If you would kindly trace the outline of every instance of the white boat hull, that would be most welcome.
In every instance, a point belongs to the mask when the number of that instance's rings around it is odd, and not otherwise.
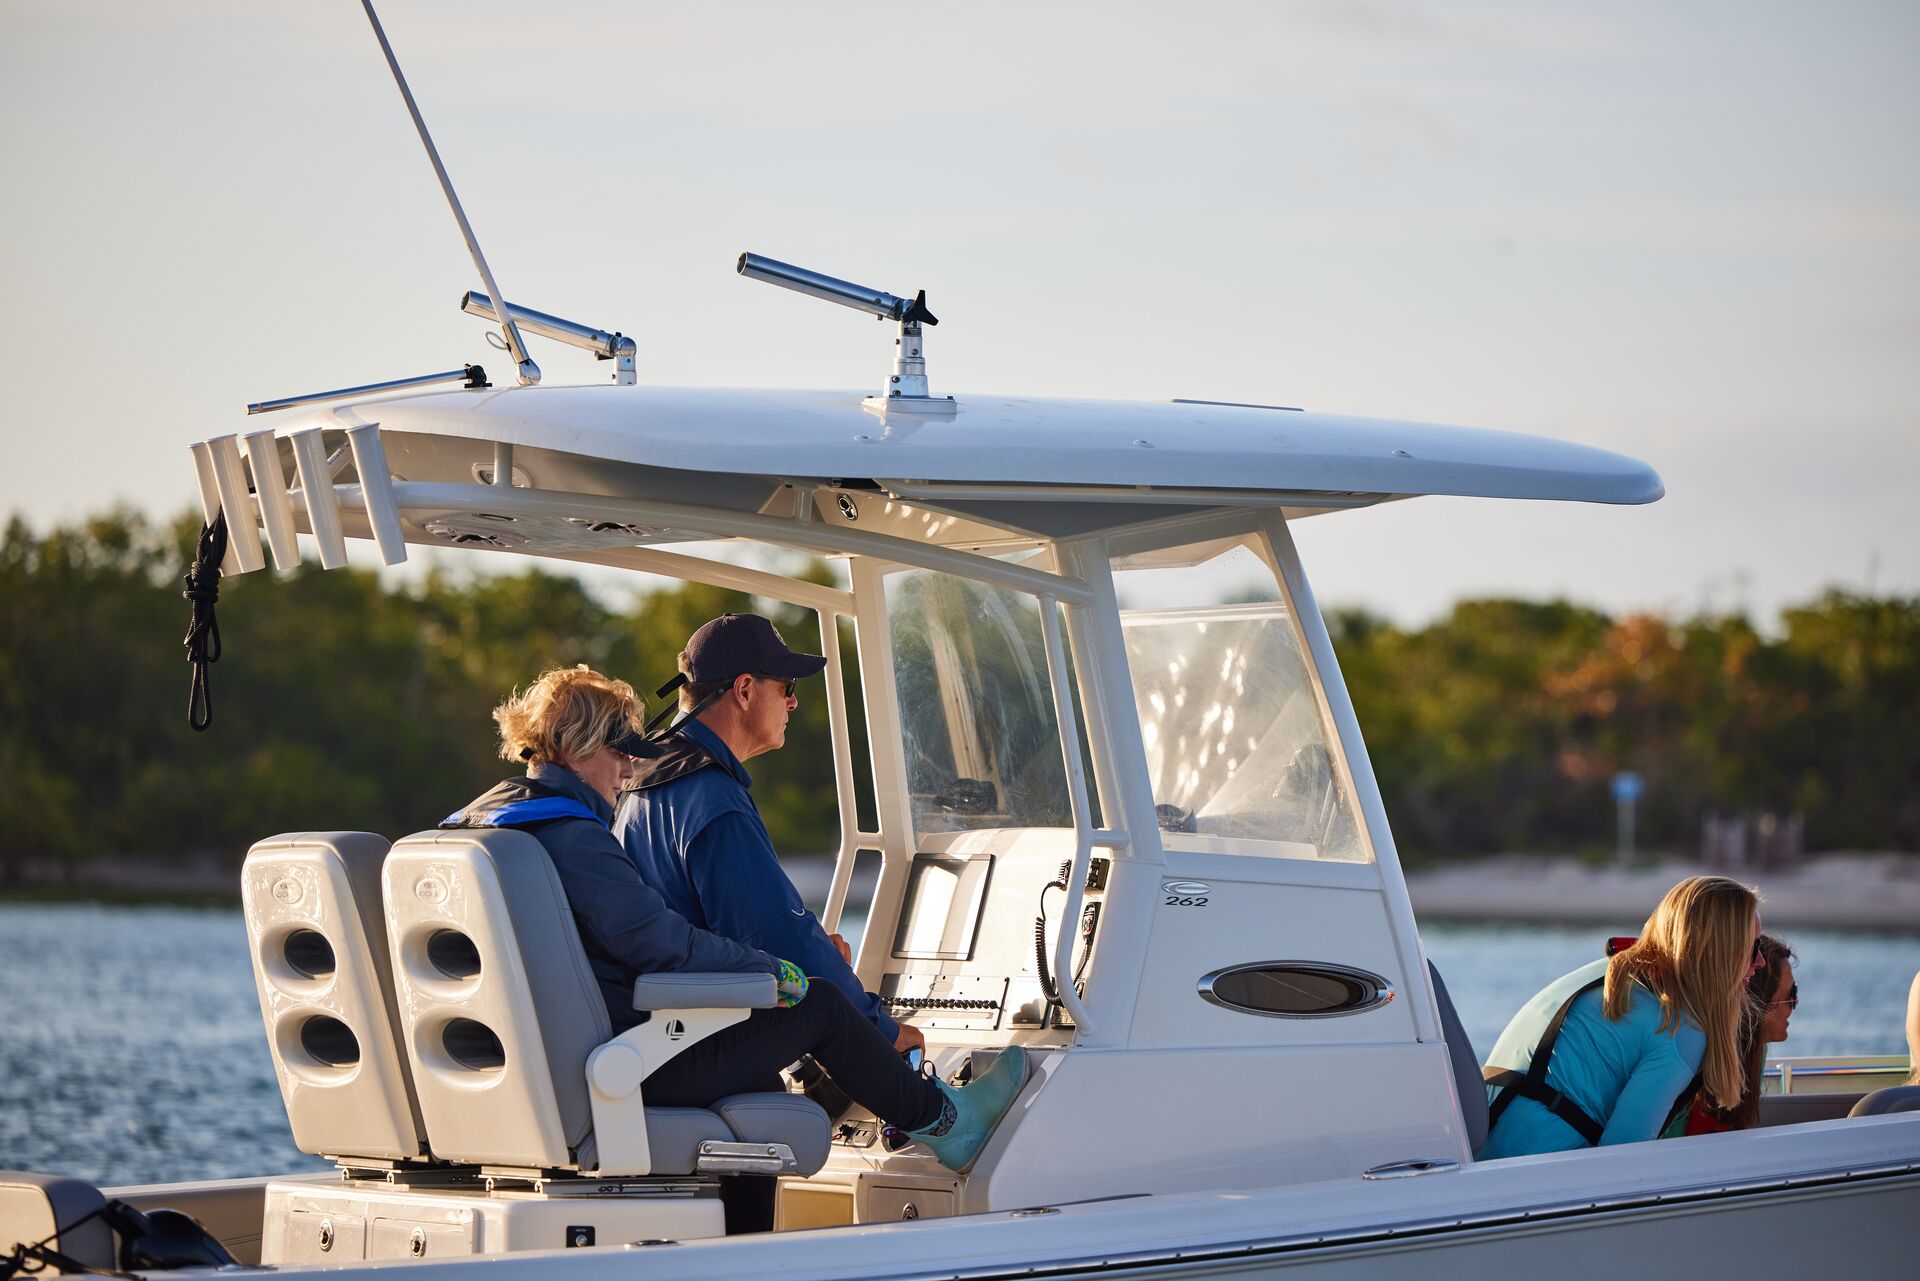
[[[1910,1279],[1920,1256],[1914,1225],[1920,1218],[1920,1115],[1903,1113],[1492,1162],[1396,1180],[1343,1179],[1271,1189],[1135,1197],[938,1219],[662,1244],[326,1267],[330,1276],[392,1276],[394,1268],[431,1268],[435,1276],[562,1277],[575,1281],[647,1278],[967,1278],[1062,1276],[1353,1278],[1408,1275],[1422,1278],[1686,1276],[1692,1278],[1796,1275]],[[116,1194],[146,1205],[169,1203],[204,1212],[235,1183],[120,1189]]]

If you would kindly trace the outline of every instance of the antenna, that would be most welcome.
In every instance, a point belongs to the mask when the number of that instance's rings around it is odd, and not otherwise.
[[[491,298],[504,298],[486,261],[375,11],[371,0],[361,1],[441,186],[466,242],[475,265]],[[541,376],[539,368],[528,354],[509,305],[507,312],[499,318],[509,351],[516,364],[519,383],[523,386],[537,384]]]

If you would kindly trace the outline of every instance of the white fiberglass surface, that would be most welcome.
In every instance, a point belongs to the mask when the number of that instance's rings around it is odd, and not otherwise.
[[[1115,562],[1115,583],[1122,602],[1148,599],[1164,607],[1122,609],[1121,622],[1163,844],[1172,849],[1358,862],[1369,857],[1333,756],[1335,748],[1297,634],[1272,574],[1244,543],[1195,549],[1195,562],[1175,568],[1178,555],[1156,554],[1153,568],[1129,568],[1140,560]],[[1237,581],[1235,603],[1220,603],[1216,584]]]
[[[1031,596],[940,572],[908,571],[888,577],[886,595],[907,778],[915,830],[921,833],[987,828],[1072,826],[1071,808],[1042,635],[1039,602]]]

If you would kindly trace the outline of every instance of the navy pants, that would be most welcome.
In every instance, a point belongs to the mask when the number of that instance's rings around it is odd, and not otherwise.
[[[759,1009],[746,1019],[704,1039],[674,1057],[644,1081],[643,1092],[649,1105],[703,1107],[726,1095],[768,1088],[781,1070],[809,1053],[851,1098],[885,1122],[904,1130],[923,1129],[940,1119],[944,1099],[934,1082],[909,1067],[892,1046],[833,984],[822,982],[811,985],[805,998],[794,1007]]]

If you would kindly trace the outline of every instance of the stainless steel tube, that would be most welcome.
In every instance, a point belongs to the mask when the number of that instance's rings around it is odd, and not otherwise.
[[[513,321],[523,329],[549,339],[587,350],[608,360],[633,350],[633,341],[621,335],[579,324],[517,304],[507,303],[507,309]],[[497,310],[488,294],[470,290],[462,296],[461,307],[468,314],[499,321]]]
[[[252,403],[247,406],[247,413],[251,415],[320,402],[350,398],[454,381],[465,381],[476,386],[476,366],[467,366],[460,369],[328,391],[312,393],[263,402]]]
[[[750,253],[741,253],[735,270],[741,275],[896,321],[902,319],[913,305],[911,300]]]

